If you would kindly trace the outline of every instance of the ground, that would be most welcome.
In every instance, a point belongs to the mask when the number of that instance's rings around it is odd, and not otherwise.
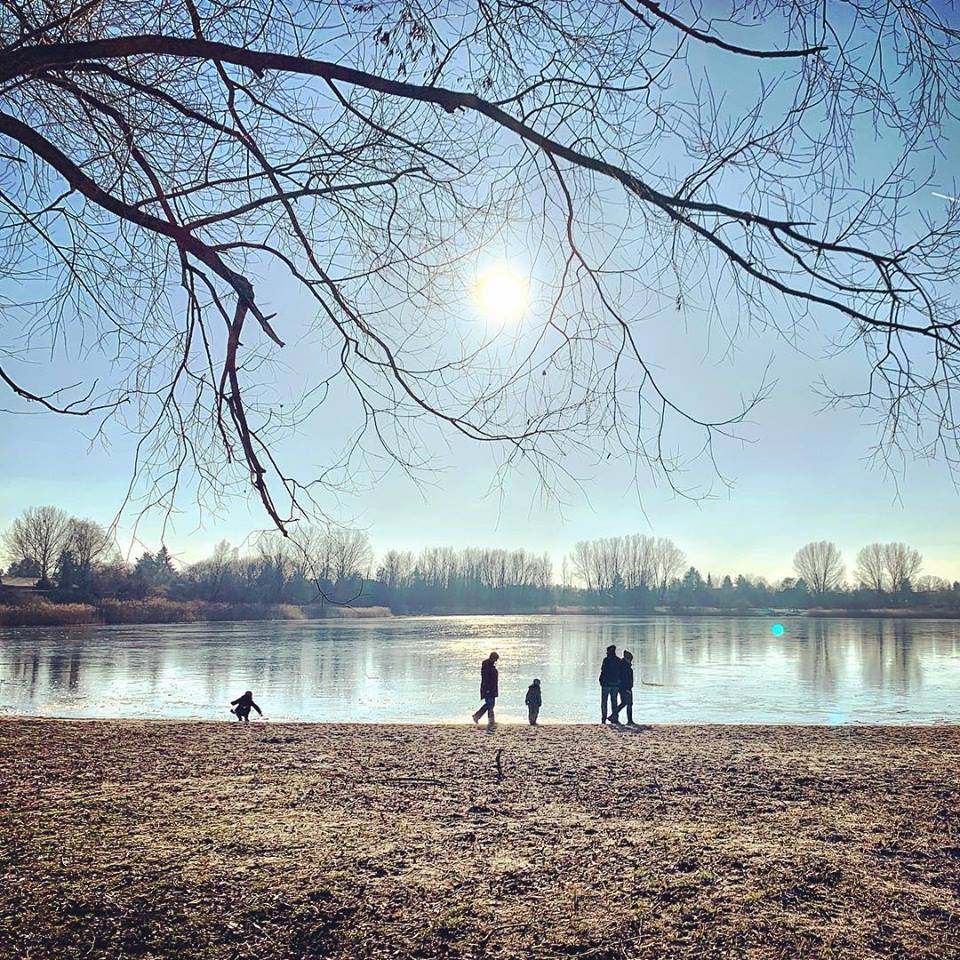
[[[658,727],[629,732],[595,727],[433,727],[2,720],[0,729],[0,955],[27,958],[165,957],[270,960],[274,958],[433,957],[480,958],[945,957],[960,955],[960,728]]]

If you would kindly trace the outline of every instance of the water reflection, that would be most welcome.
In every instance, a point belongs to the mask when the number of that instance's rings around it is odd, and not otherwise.
[[[611,643],[633,650],[639,680],[635,716],[650,722],[792,722],[811,723],[960,721],[960,623],[952,621],[784,620],[785,635],[773,637],[765,620],[724,618],[462,617],[367,621],[0,629],[0,712],[75,717],[199,717],[228,719],[227,702],[250,687],[270,718],[343,721],[464,721],[476,706],[479,662],[494,647],[501,653],[500,719],[522,721],[524,690],[535,675],[544,681],[543,722],[598,720],[597,672],[604,648]]]

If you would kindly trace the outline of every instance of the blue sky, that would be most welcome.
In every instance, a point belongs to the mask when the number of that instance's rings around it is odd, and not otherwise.
[[[822,405],[812,386],[820,374],[840,383],[856,383],[863,366],[856,351],[838,358],[809,360],[767,335],[743,339],[735,359],[683,370],[688,383],[702,383],[705,404],[717,402],[750,385],[773,354],[771,374],[779,383],[745,429],[753,442],[720,445],[720,466],[735,484],[696,504],[642,478],[635,488],[630,464],[612,461],[597,465],[582,457],[570,464],[582,488],[569,487],[561,503],[541,496],[536,478],[530,471],[514,470],[500,487],[493,486],[496,463],[491,451],[458,437],[433,444],[437,471],[418,486],[395,470],[360,493],[327,500],[331,513],[368,529],[377,551],[433,545],[498,545],[550,551],[558,567],[561,555],[578,539],[634,532],[672,537],[702,571],[751,573],[772,578],[790,575],[793,551],[809,539],[832,539],[844,549],[849,567],[859,546],[872,541],[905,540],[924,552],[926,572],[960,580],[956,492],[942,463],[914,462],[896,484],[866,462],[874,431],[851,411],[817,412]],[[0,491],[0,525],[5,525],[26,506],[52,502],[77,515],[110,520],[122,501],[130,475],[133,444],[117,431],[111,431],[111,447],[89,443],[87,422],[43,414],[3,417],[0,450],[6,469]],[[200,515],[187,497],[165,536],[169,548],[184,561],[201,558],[220,538],[236,543],[266,523],[258,504],[237,496],[217,514]],[[288,461],[305,471],[322,465],[333,447],[320,427],[293,438],[284,448]],[[139,539],[150,548],[158,546],[162,518],[153,515],[139,524]],[[121,541],[130,543],[133,513],[121,524]],[[702,467],[693,479],[710,481],[710,473]]]
[[[416,550],[427,545],[483,545],[551,551],[556,565],[576,540],[636,532],[672,537],[702,572],[761,574],[772,579],[790,575],[793,552],[808,540],[830,539],[841,545],[850,569],[857,549],[867,542],[903,540],[922,550],[925,572],[960,580],[956,491],[943,463],[911,463],[896,483],[865,461],[876,436],[871,427],[848,409],[817,414],[823,402],[813,386],[823,376],[839,389],[862,389],[867,367],[860,347],[835,357],[827,347],[831,333],[840,329],[835,317],[820,316],[800,355],[768,329],[744,333],[731,357],[715,337],[710,349],[695,309],[683,324],[674,314],[655,313],[643,324],[643,343],[649,359],[695,412],[731,410],[759,384],[767,367],[777,386],[743,431],[751,443],[726,442],[717,447],[720,467],[735,483],[725,490],[701,463],[689,478],[698,485],[714,485],[716,498],[695,502],[678,497],[643,474],[635,486],[630,463],[572,455],[565,466],[581,483],[568,486],[560,501],[544,498],[531,471],[516,470],[492,490],[497,465],[493,451],[446,432],[426,430],[421,451],[435,469],[419,487],[394,469],[374,482],[361,473],[356,492],[325,496],[321,504],[329,514],[368,530],[378,554],[391,548]],[[122,504],[130,477],[134,441],[117,428],[108,431],[108,444],[88,440],[95,425],[77,418],[0,413],[0,455],[6,468],[0,490],[0,527],[26,507],[50,502],[78,515],[109,522]],[[222,538],[237,544],[268,521],[257,503],[242,494],[201,513],[187,491],[164,533],[162,516],[149,514],[137,524],[138,543],[155,550],[163,534],[168,548],[185,563],[202,557]],[[303,302],[282,278],[268,275],[259,282],[288,342],[271,386],[275,395],[293,400],[303,379],[331,362],[320,339],[297,330]],[[330,403],[278,449],[284,463],[301,477],[312,478],[336,457],[356,417],[356,408],[336,392]],[[82,364],[58,351],[26,367],[36,388],[110,373],[104,360],[88,354]],[[718,57],[717,84],[735,100],[750,101],[740,63],[709,51],[704,56]],[[501,256],[521,266],[529,253],[515,237],[504,236],[500,247],[479,252],[477,266]],[[863,149],[864,180],[883,167],[886,154],[882,142]],[[120,523],[120,543],[131,548],[136,510],[129,510]],[[450,331],[451,339],[476,337],[479,317],[464,316],[462,329]],[[936,214],[944,201],[922,195],[917,206]],[[0,409],[24,411],[25,407],[0,391]],[[665,151],[664,172],[669,173],[685,159]],[[941,182],[944,193],[954,194],[947,169]]]

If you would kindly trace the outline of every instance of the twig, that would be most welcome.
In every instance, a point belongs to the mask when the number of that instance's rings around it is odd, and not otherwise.
[[[653,775],[653,780],[655,785],[662,805],[665,809],[667,806],[659,781],[655,773]]]
[[[504,779],[504,775],[501,760],[502,748],[497,750],[495,757],[495,762],[497,770],[497,781],[500,782]]]
[[[394,777],[392,778],[386,778],[375,780],[367,780],[368,783],[378,783],[382,784],[391,783],[416,783],[440,785],[442,781],[436,778],[406,777]]]

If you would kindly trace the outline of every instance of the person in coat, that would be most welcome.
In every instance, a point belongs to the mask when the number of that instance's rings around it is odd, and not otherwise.
[[[606,650],[606,656],[602,662],[599,680],[601,687],[601,722],[606,723],[608,719],[613,723],[620,723],[617,716],[618,702],[622,671],[620,658],[616,655],[616,645],[609,645]]]
[[[621,660],[621,676],[619,688],[619,704],[617,708],[617,719],[619,719],[619,711],[626,708],[627,721],[630,725],[634,724],[632,711],[633,703],[633,688],[634,684],[633,655],[628,651],[624,651]]]
[[[483,714],[487,714],[488,725],[492,727],[495,723],[494,709],[496,699],[498,695],[498,672],[496,664],[500,656],[494,651],[481,665],[480,697],[483,702],[481,706],[472,716],[474,723],[478,724]]]
[[[539,679],[534,679],[527,692],[525,702],[528,708],[528,716],[530,725],[537,725],[537,719],[542,704],[541,683]]]
[[[231,713],[234,713],[238,721],[249,722],[249,716],[251,708],[255,709],[260,716],[263,716],[261,708],[254,702],[252,692],[248,690],[240,697],[231,702]]]

